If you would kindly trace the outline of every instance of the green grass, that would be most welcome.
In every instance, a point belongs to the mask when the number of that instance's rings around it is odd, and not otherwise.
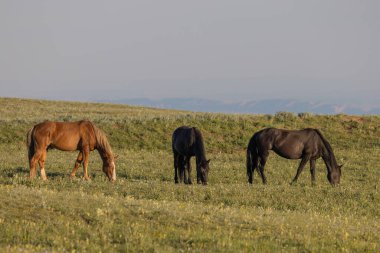
[[[153,109],[120,105],[62,102],[0,98],[0,252],[78,251],[83,252],[247,252],[380,252],[380,190],[378,184],[380,180],[380,116],[363,117],[344,115],[326,116],[320,115],[279,113],[275,115],[229,115]],[[81,179],[81,171],[76,179],[70,180],[68,175],[74,164],[77,152],[49,151],[46,164],[49,181],[29,180],[25,139],[26,132],[35,124],[46,119],[60,121],[88,119],[94,122],[107,133],[115,153],[119,155],[117,163],[117,182],[111,185],[101,171],[101,161],[96,152],[91,153],[89,170],[92,180],[88,182]],[[255,173],[254,186],[248,185],[245,170],[245,147],[254,132],[268,126],[292,129],[311,127],[319,128],[330,142],[336,154],[338,162],[344,164],[341,186],[332,188],[326,178],[326,170],[322,161],[317,161],[317,186],[312,186],[308,167],[304,171],[296,185],[289,186],[299,162],[284,159],[272,154],[266,166],[268,185],[263,186]],[[204,135],[208,158],[212,159],[208,186],[194,185],[174,185],[171,146],[171,134],[179,125],[192,125],[201,128]],[[193,161],[193,178],[195,173]]]

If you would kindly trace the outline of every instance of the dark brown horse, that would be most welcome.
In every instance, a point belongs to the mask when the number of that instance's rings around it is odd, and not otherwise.
[[[79,154],[76,161],[73,169],[71,173],[71,177],[74,177],[81,163],[83,163],[84,177],[87,181],[89,178],[87,169],[88,165],[89,152],[97,149],[103,162],[103,172],[106,174],[110,181],[115,181],[116,177],[115,158],[105,134],[90,121],[66,122],[54,122],[46,121],[36,125],[28,131],[27,138],[28,152],[30,171],[30,178],[35,178],[36,174],[36,163],[38,162],[40,167],[42,180],[46,180],[45,163],[47,150],[55,148],[64,151],[72,151],[79,150]]]
[[[174,161],[175,183],[183,182],[186,184],[192,184],[191,173],[191,169],[190,158],[194,156],[196,157],[197,183],[206,185],[208,180],[209,164],[210,160],[207,160],[202,135],[199,129],[192,127],[183,126],[178,128],[173,132],[172,139],[172,148],[174,156]],[[178,179],[178,173],[179,175],[179,182]],[[187,177],[186,175],[186,171],[187,169]]]
[[[247,170],[248,180],[252,185],[254,169],[258,168],[258,172],[261,177],[264,184],[266,184],[266,178],[264,172],[264,168],[269,154],[269,150],[272,150],[279,155],[288,159],[302,159],[292,183],[296,182],[299,176],[307,162],[310,161],[310,167],[312,183],[315,184],[315,164],[317,159],[321,157],[324,161],[327,168],[327,177],[329,182],[333,185],[340,184],[341,169],[342,165],[338,165],[332,149],[328,141],[326,140],[318,129],[290,130],[286,130],[271,128],[266,128],[254,134],[252,138],[250,139],[247,150]]]

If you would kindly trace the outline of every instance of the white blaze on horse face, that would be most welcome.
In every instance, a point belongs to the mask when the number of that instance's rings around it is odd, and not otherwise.
[[[116,179],[116,167],[114,162],[112,162],[113,171],[112,174],[112,180],[115,181]]]

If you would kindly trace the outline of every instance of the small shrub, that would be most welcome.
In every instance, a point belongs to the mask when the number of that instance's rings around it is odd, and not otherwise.
[[[277,112],[274,117],[275,117],[276,120],[283,122],[288,121],[292,121],[296,119],[296,115],[294,113],[288,112]]]
[[[264,116],[264,120],[271,121],[273,119],[273,115],[269,114],[265,114]]]
[[[298,113],[298,117],[301,119],[308,119],[313,117],[314,116],[313,113],[307,112],[300,112],[302,113]]]

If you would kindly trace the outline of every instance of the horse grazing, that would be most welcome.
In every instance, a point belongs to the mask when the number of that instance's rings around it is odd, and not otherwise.
[[[103,172],[106,174],[110,181],[115,181],[116,177],[115,158],[113,154],[109,143],[105,134],[90,121],[66,122],[56,122],[46,121],[36,125],[28,131],[27,136],[28,155],[30,170],[30,179],[35,178],[36,174],[36,163],[39,163],[41,174],[43,180],[47,179],[45,171],[45,163],[47,150],[55,148],[64,151],[71,151],[80,150],[73,169],[71,173],[71,177],[74,177],[81,163],[83,163],[84,177],[87,181],[89,179],[87,167],[88,167],[89,152],[97,149],[103,162]]]
[[[178,128],[173,132],[172,139],[172,148],[174,156],[174,170],[175,178],[174,176],[175,183],[183,182],[186,184],[192,184],[191,173],[191,169],[190,158],[194,156],[196,157],[197,183],[207,185],[208,180],[209,164],[210,160],[206,159],[204,144],[202,135],[199,129],[192,127],[183,126]],[[185,167],[186,167],[188,175],[186,177]],[[178,182],[178,173],[180,179]]]
[[[279,155],[288,159],[302,159],[292,183],[296,182],[299,176],[307,162],[310,161],[310,166],[311,178],[313,185],[315,182],[315,164],[317,159],[321,157],[324,161],[327,168],[327,177],[329,182],[334,186],[340,183],[341,169],[342,165],[338,165],[332,149],[328,141],[323,136],[319,130],[310,128],[301,130],[285,130],[273,128],[267,128],[255,133],[249,142],[247,150],[247,170],[248,182],[252,184],[254,171],[258,166],[258,172],[261,177],[264,184],[266,184],[266,178],[264,172],[264,168],[269,154],[269,150],[272,150]]]

